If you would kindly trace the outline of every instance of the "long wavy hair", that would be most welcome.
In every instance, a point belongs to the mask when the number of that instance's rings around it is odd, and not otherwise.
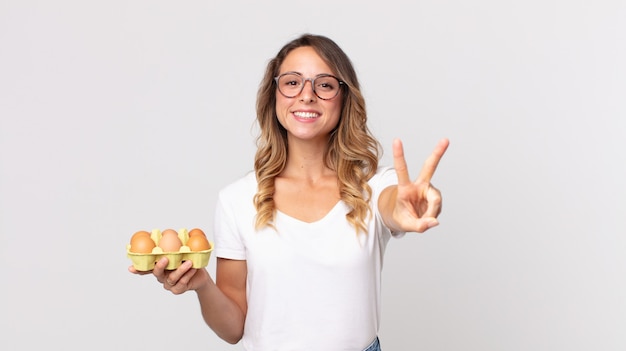
[[[325,36],[304,34],[286,44],[268,64],[257,94],[256,112],[260,132],[256,140],[257,148],[254,164],[258,184],[258,188],[253,200],[257,213],[255,225],[257,229],[267,226],[273,227],[273,222],[276,211],[273,195],[275,191],[275,179],[285,168],[288,153],[287,132],[278,121],[276,111],[276,101],[277,87],[274,79],[279,73],[280,67],[288,54],[293,50],[300,47],[312,47],[331,69],[332,73],[345,83],[340,94],[342,101],[342,112],[337,126],[330,134],[328,148],[324,158],[325,165],[337,173],[341,200],[352,208],[346,216],[357,232],[361,231],[366,232],[365,220],[372,214],[368,203],[373,192],[367,182],[376,172],[382,148],[368,128],[365,103],[354,68],[349,58],[335,42]]]

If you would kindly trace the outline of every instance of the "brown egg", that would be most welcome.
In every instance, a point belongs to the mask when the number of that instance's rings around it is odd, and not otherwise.
[[[192,252],[202,251],[210,249],[210,244],[206,237],[203,235],[193,235],[195,236],[190,236],[186,244]]]
[[[167,229],[162,232],[162,235],[158,245],[164,252],[178,252],[181,246],[182,246],[182,242],[178,236],[177,232],[171,229]]]
[[[149,232],[145,231],[138,231],[131,237],[130,244],[130,252],[137,253],[151,253],[153,248],[157,245],[155,243],[151,238]]]
[[[205,236],[206,237],[205,233],[202,230],[198,228],[193,228],[195,229],[190,230],[188,234],[190,238],[191,237],[197,235]]]
[[[171,234],[178,235],[178,232],[173,229],[166,229],[162,231],[161,235],[167,235]]]

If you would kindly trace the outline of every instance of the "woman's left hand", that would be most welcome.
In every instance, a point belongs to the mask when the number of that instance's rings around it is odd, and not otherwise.
[[[398,182],[393,210],[391,214],[394,230],[406,232],[416,232],[421,233],[439,224],[437,218],[441,211],[442,205],[442,200],[440,191],[431,184],[431,179],[437,167],[449,144],[449,140],[444,138],[439,141],[432,154],[427,158],[419,175],[413,183],[409,177],[407,164],[404,155],[402,142],[398,139],[394,140],[393,145],[393,150],[394,166],[397,172]]]

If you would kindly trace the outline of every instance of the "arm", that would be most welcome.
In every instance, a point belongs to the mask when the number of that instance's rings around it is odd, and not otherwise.
[[[155,266],[153,273],[159,282],[163,284],[164,288],[175,294],[180,294],[192,290],[196,291],[201,308],[203,318],[207,325],[222,339],[232,344],[237,343],[243,335],[244,324],[247,311],[246,289],[247,269],[246,260],[231,260],[218,258],[216,269],[216,283],[205,269],[193,269],[191,261],[184,262],[175,270],[166,272],[167,258],[162,258]],[[131,266],[131,272],[138,273]]]
[[[242,260],[233,260],[218,258],[216,270],[216,284],[208,284],[202,288],[196,290],[200,302],[202,315],[205,321],[217,335],[229,343],[234,344],[238,342],[243,336],[244,325],[247,309],[246,289],[247,271],[246,261]]]
[[[441,192],[429,183],[439,163],[449,144],[448,139],[441,139],[435,149],[425,162],[421,171],[416,181],[411,182],[408,174],[408,170],[401,141],[396,139],[393,144],[393,151],[394,165],[398,178],[398,185],[388,187],[382,191],[378,201],[379,210],[386,226],[397,232],[415,232],[422,233],[428,229],[438,225],[437,217],[441,211]]]

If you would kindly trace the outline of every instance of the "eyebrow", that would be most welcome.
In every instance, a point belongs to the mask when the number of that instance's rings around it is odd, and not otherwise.
[[[276,76],[280,76],[286,74],[294,74],[299,75],[304,77],[304,74],[301,73],[296,71],[288,71],[286,72],[280,73]],[[326,75],[335,77],[335,75],[331,73],[320,73],[316,75],[315,74],[314,78],[317,77],[322,76],[326,76]]]

